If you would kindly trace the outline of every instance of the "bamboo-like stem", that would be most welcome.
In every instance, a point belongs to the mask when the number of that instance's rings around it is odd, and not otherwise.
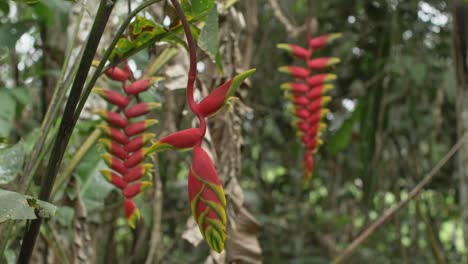
[[[388,220],[418,195],[423,189],[437,174],[442,167],[449,161],[465,142],[466,137],[462,137],[449,151],[435,166],[423,179],[423,180],[414,187],[411,191],[406,199],[402,200],[396,205],[384,211],[382,215],[356,238],[341,254],[332,261],[333,264],[341,263],[354,252],[354,250],[358,247],[376,230],[384,224]]]
[[[188,78],[187,85],[186,95],[189,106],[192,111],[197,117],[200,123],[200,127],[201,128],[203,136],[206,132],[206,120],[198,110],[198,106],[195,102],[194,97],[194,86],[196,79],[197,75],[196,62],[197,64],[196,51],[197,47],[190,29],[190,26],[184,13],[178,1],[176,0],[171,0],[171,1],[175,8],[176,12],[180,19],[183,26],[189,50],[190,62]],[[200,146],[202,142],[200,140],[199,144]]]
[[[74,127],[73,122],[73,117],[83,89],[84,84],[90,68],[99,43],[115,3],[108,0],[101,0],[92,28],[89,35],[87,43],[78,67],[78,71],[74,79],[70,94],[62,118],[59,129],[45,174],[39,195],[39,199],[48,202],[58,170]],[[18,263],[29,263],[40,228],[43,219],[39,217],[33,220],[29,228],[25,231],[18,261]]]

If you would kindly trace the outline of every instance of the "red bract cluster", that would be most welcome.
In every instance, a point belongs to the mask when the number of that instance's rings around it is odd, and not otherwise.
[[[256,70],[253,69],[238,75],[217,88],[207,96],[198,104],[193,101],[193,91],[188,90],[188,100],[192,111],[199,118],[200,126],[196,128],[190,128],[173,133],[160,139],[145,151],[145,154],[162,151],[170,149],[179,150],[193,149],[193,158],[188,177],[188,189],[191,206],[192,214],[209,246],[215,251],[220,252],[223,250],[226,236],[226,229],[227,219],[225,211],[226,201],[224,194],[223,188],[220,182],[213,162],[201,145],[206,132],[206,118],[216,113],[227,104],[237,87],[249,76]]]
[[[109,69],[105,74],[112,80],[117,81],[122,83],[122,93],[102,88],[95,88],[93,90],[112,105],[116,106],[117,110],[113,111],[100,110],[95,112],[107,122],[107,125],[100,125],[101,130],[108,136],[99,140],[108,153],[101,155],[105,162],[111,170],[102,170],[101,173],[110,183],[121,189],[122,193],[125,198],[125,212],[129,225],[134,228],[137,220],[140,218],[140,213],[132,198],[144,191],[148,187],[152,185],[150,181],[140,181],[151,169],[153,165],[144,163],[146,152],[144,148],[145,144],[151,140],[156,135],[149,133],[145,133],[146,129],[151,126],[159,122],[153,119],[146,119],[145,115],[153,109],[160,107],[160,103],[138,103],[138,94],[147,90],[152,83],[152,79],[145,79],[134,81],[127,85],[132,78],[132,74],[126,62],[124,68],[114,67]]]
[[[304,67],[300,66],[288,66],[280,67],[279,71],[289,74],[294,78],[293,82],[281,84],[281,88],[287,91],[287,96],[293,104],[293,113],[296,119],[293,123],[298,132],[301,141],[304,145],[306,149],[304,156],[304,181],[309,182],[312,176],[314,167],[314,159],[313,155],[322,143],[321,136],[322,131],[326,129],[326,125],[323,120],[323,118],[329,110],[325,108],[331,97],[325,95],[327,91],[334,87],[329,82],[336,79],[336,75],[322,72],[328,67],[340,62],[339,58],[329,57],[325,57],[311,58],[312,54],[317,50],[327,45],[342,35],[338,33],[311,38],[308,33],[307,42],[309,43],[307,48],[292,44],[278,44],[277,47],[287,51],[294,56],[304,61]]]
[[[188,75],[187,90],[186,94],[188,103],[191,110],[198,118],[200,125],[196,128],[191,128],[176,132],[160,139],[144,152],[146,154],[169,149],[182,150],[193,149],[193,157],[188,177],[188,190],[192,214],[199,227],[201,232],[211,249],[220,252],[223,250],[226,237],[226,230],[227,218],[225,210],[226,201],[223,189],[212,160],[206,151],[201,147],[206,131],[206,118],[215,114],[221,110],[229,101],[232,97],[236,88],[240,86],[245,79],[255,72],[255,68],[238,75],[212,91],[212,92],[197,104],[194,100],[194,86],[196,78],[196,46],[187,20],[178,1],[176,0],[171,0],[182,23],[187,40],[190,57],[190,67]]]

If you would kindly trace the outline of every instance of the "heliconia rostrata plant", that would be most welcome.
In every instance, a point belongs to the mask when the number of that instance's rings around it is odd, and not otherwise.
[[[121,190],[125,200],[125,212],[129,225],[134,229],[136,221],[140,218],[140,213],[136,205],[132,199],[152,184],[150,181],[140,181],[151,169],[152,165],[144,162],[145,155],[144,150],[144,146],[156,135],[149,133],[145,133],[146,129],[159,122],[154,119],[146,119],[145,116],[152,109],[160,107],[160,104],[155,102],[147,103],[138,103],[137,99],[139,94],[145,91],[151,86],[152,78],[147,78],[135,81],[127,85],[127,82],[133,79],[133,75],[126,61],[123,68],[113,67],[107,71],[106,75],[111,79],[122,83],[123,93],[101,88],[92,89],[112,105],[116,106],[117,111],[110,111],[100,110],[95,112],[99,115],[106,121],[108,125],[100,125],[100,129],[105,133],[106,137],[99,140],[108,153],[101,155],[105,162],[111,170],[101,170],[102,175],[111,183]],[[132,121],[137,118],[141,119],[138,121]]]
[[[314,52],[332,42],[342,35],[339,33],[330,34],[312,38],[307,31],[307,48],[302,47],[294,44],[278,44],[277,48],[285,50],[297,58],[304,61],[305,67],[299,66],[284,66],[279,68],[280,72],[286,73],[293,77],[295,81],[282,84],[281,88],[286,90],[286,97],[291,100],[293,107],[292,111],[295,118],[293,124],[297,131],[301,141],[305,147],[303,173],[304,180],[307,184],[312,177],[314,168],[314,155],[322,143],[321,134],[326,128],[326,124],[323,119],[329,110],[325,107],[331,99],[331,96],[326,96],[326,92],[333,88],[333,85],[329,83],[338,77],[334,74],[326,73],[322,72],[329,66],[334,65],[340,62],[339,58],[329,57],[325,57],[311,58]]]
[[[136,221],[141,217],[138,209],[132,198],[152,184],[148,181],[139,181],[153,166],[144,162],[145,157],[154,153],[170,149],[179,150],[193,149],[193,157],[188,177],[188,193],[192,214],[210,248],[220,253],[223,249],[226,236],[226,230],[227,218],[225,210],[226,200],[222,186],[211,158],[201,145],[207,129],[206,119],[220,111],[233,97],[236,88],[240,86],[244,80],[254,73],[255,69],[249,70],[240,74],[218,87],[197,104],[194,99],[194,86],[197,74],[196,67],[196,46],[187,20],[177,0],[171,0],[183,26],[189,48],[190,60],[186,95],[189,107],[199,120],[199,127],[186,129],[169,135],[157,140],[150,146],[145,148],[145,144],[155,136],[144,131],[150,126],[156,124],[156,120],[145,120],[134,122],[130,122],[133,118],[142,117],[152,109],[158,107],[160,103],[134,103],[139,93],[147,90],[151,84],[151,79],[136,80],[127,86],[126,82],[131,79],[132,75],[126,63],[123,68],[113,67],[106,73],[111,79],[122,82],[124,94],[100,88],[94,90],[104,98],[124,112],[124,116],[114,112],[99,111],[100,115],[108,122],[109,126],[102,126],[102,130],[111,138],[100,140],[110,153],[102,156],[112,171],[104,170],[103,174],[110,182],[122,190],[125,199],[125,212],[130,226],[135,227]]]

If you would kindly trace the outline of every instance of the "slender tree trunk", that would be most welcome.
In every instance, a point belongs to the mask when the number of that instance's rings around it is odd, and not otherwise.
[[[453,52],[456,70],[457,84],[457,100],[456,104],[457,116],[457,134],[459,139],[468,133],[468,97],[465,96],[468,92],[468,76],[467,55],[468,33],[467,29],[468,25],[468,3],[460,0],[455,0],[453,6],[453,32],[454,52]],[[465,247],[468,247],[468,142],[465,142],[458,155],[458,164],[457,164],[460,183],[460,203],[465,243]]]

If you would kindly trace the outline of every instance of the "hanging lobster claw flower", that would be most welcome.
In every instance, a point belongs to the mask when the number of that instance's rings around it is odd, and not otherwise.
[[[173,133],[161,139],[155,143],[146,150],[146,153],[158,152],[170,149],[183,150],[192,148],[202,140],[203,136],[203,131],[199,128],[190,128]]]
[[[128,79],[130,78],[129,74],[127,73],[122,69],[116,66],[108,69],[105,74],[111,79],[117,81],[124,82]]]
[[[127,182],[121,177],[115,173],[111,171],[107,170],[100,170],[101,173],[108,182],[121,189],[125,189],[127,186]]]
[[[219,253],[223,250],[226,236],[226,227],[227,219],[225,209],[226,201],[223,189],[214,166],[209,156],[200,146],[195,146],[193,153],[193,159],[188,178],[188,187],[189,197],[191,204],[192,215],[197,223],[201,232],[211,249]]]
[[[340,33],[331,33],[333,34],[329,34],[320,36],[313,38],[310,39],[308,43],[309,47],[314,50],[317,49],[319,49],[332,42],[336,39],[340,38],[343,35]]]
[[[116,141],[121,144],[127,144],[129,140],[127,136],[118,130],[112,127],[105,125],[98,125],[98,128],[111,138],[111,139]]]
[[[198,110],[202,115],[204,117],[208,117],[213,115],[217,113],[227,102],[234,94],[235,91],[244,81],[246,79],[256,71],[256,69],[251,69],[236,76],[232,79],[226,82],[214,90],[207,96],[198,104]]]
[[[143,134],[138,136],[132,139],[129,143],[125,144],[125,145],[124,149],[129,152],[134,152],[141,148],[149,141],[155,137],[155,134],[151,133],[145,133]]]
[[[304,48],[300,46],[294,44],[280,43],[282,44],[277,44],[277,48],[284,50],[297,57],[301,59],[307,60],[311,55],[312,53],[312,51]]]
[[[114,141],[112,141],[108,139],[102,138],[103,139],[99,139],[99,143],[105,147],[108,152],[117,157],[123,160],[126,159],[127,155],[127,153],[121,145]]]
[[[324,96],[316,99],[310,104],[307,106],[307,110],[311,113],[314,113],[318,111],[328,104],[331,100],[331,97],[329,96]]]
[[[310,182],[311,179],[313,175],[314,166],[314,162],[313,155],[312,151],[306,151],[306,152],[304,155],[304,170],[303,174],[304,180],[306,183]]]
[[[318,58],[310,60],[307,61],[307,64],[310,70],[322,70],[329,66],[334,65],[340,63],[340,59],[339,58],[331,57],[321,57],[323,58]]]
[[[123,178],[126,182],[130,183],[131,182],[136,181],[140,179],[149,171],[153,168],[153,165],[151,164],[142,164],[142,165],[135,167],[127,171]]]
[[[157,108],[161,107],[161,104],[157,102],[152,102],[148,103],[143,103],[137,104],[125,110],[124,113],[127,118],[131,118],[138,117],[144,115],[150,111]]]
[[[329,74],[323,73],[325,74],[316,74],[311,76],[306,79],[307,84],[312,87],[315,86],[319,85],[323,85],[323,84],[331,81],[336,80],[337,76],[334,74]]]
[[[289,90],[294,93],[304,93],[308,91],[309,90],[309,86],[307,84],[303,83],[284,83],[279,87],[284,90]]]
[[[308,105],[309,103],[309,102],[308,98],[307,98],[303,96],[297,96],[293,98],[293,102],[295,105],[304,106]]]
[[[302,67],[296,66],[285,66],[278,68],[279,73],[280,72],[286,73],[296,78],[302,79],[306,79],[309,75],[310,74],[310,70]]]
[[[326,85],[321,85],[313,87],[310,90],[306,95],[309,100],[314,100],[322,96],[327,92],[332,89],[333,89],[333,85],[329,84],[324,84]]]
[[[134,167],[141,163],[145,158],[147,154],[144,149],[140,149],[130,155],[129,156],[125,161],[124,164],[125,167],[129,169]]]
[[[154,125],[159,123],[159,121],[155,119],[146,119],[148,120],[144,120],[136,122],[131,124],[125,128],[125,134],[130,137],[139,134],[143,132],[148,128]]]
[[[126,166],[117,158],[111,155],[106,153],[107,154],[102,154],[101,156],[105,162],[108,166],[108,167],[117,172],[123,175],[127,172],[127,166]]]
[[[127,119],[126,119],[119,114],[115,112],[102,110],[98,110],[94,112],[97,114],[101,117],[101,118],[105,120],[110,124],[117,127],[121,128],[125,128],[128,124],[128,123]]]
[[[117,92],[102,88],[96,87],[94,89],[93,87],[93,92],[97,93],[99,95],[104,99],[110,103],[118,106],[121,108],[125,108],[131,100],[127,98],[121,94]]]
[[[141,193],[147,188],[153,185],[152,184],[152,183],[148,181],[141,181],[143,182],[138,182],[129,186],[128,186],[123,190],[123,194],[127,199],[131,199],[137,195]]]
[[[127,221],[130,227],[134,229],[138,220],[140,220],[141,216],[140,212],[135,203],[130,199],[126,199],[124,204]]]
[[[305,119],[309,118],[310,114],[306,109],[299,109],[299,108],[295,110],[295,113],[296,117],[300,118],[301,119]]]
[[[154,77],[156,78],[153,78],[138,80],[132,83],[125,87],[125,93],[129,95],[135,95],[145,91],[156,81],[159,80],[163,79],[159,77]]]

